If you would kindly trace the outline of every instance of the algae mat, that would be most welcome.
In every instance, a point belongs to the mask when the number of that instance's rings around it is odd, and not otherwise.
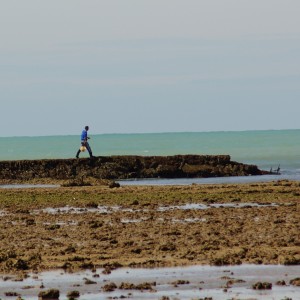
[[[40,271],[61,268],[67,271],[74,271],[104,267],[110,270],[121,267],[141,267],[176,266],[209,264],[218,266],[243,263],[296,265],[300,263],[300,219],[299,215],[300,191],[299,182],[277,181],[269,183],[229,185],[151,186],[109,188],[104,186],[27,189],[0,189],[0,273],[20,273],[21,278],[29,271]]]

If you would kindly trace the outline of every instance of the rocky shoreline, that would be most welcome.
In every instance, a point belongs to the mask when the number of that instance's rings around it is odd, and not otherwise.
[[[175,287],[159,277],[157,286],[141,291],[133,289],[141,283],[133,280],[127,295],[122,284],[112,277],[119,272],[131,273],[137,279],[136,268],[156,269],[160,267],[191,266],[213,266],[230,268],[234,265],[283,265],[289,269],[300,264],[299,207],[300,183],[280,180],[264,183],[173,186],[122,186],[118,188],[105,184],[119,178],[168,177],[204,177],[237,175],[241,176],[269,174],[255,167],[231,161],[229,156],[186,156],[150,157],[125,156],[119,157],[99,157],[88,159],[13,161],[0,162],[0,182],[7,181],[25,183],[59,182],[58,187],[24,188],[17,189],[11,188],[0,189],[0,280],[0,298],[5,300],[8,295],[33,298],[49,289],[59,289],[62,298],[75,291],[74,283],[86,300],[106,299],[111,295],[122,298],[140,299],[140,293],[148,293],[150,299],[168,299]],[[191,292],[196,287],[198,295],[208,295],[217,300],[234,291],[234,286],[242,283],[226,276],[214,281],[219,286],[213,287],[209,286],[208,278],[187,284],[192,279],[182,276],[181,270],[176,282],[176,288],[184,280]],[[274,285],[274,293],[280,293],[284,296],[299,293],[296,285],[275,286],[276,282],[283,285],[287,279],[286,275],[270,282]],[[55,270],[61,274],[60,282],[66,280],[71,284],[58,285],[47,280],[41,272]],[[68,274],[83,274],[89,274],[90,281],[69,280]],[[65,185],[60,183],[83,179],[92,183],[88,186]],[[252,284],[248,279],[243,286],[247,294]],[[298,280],[298,274],[289,274],[289,279]],[[111,288],[113,283],[117,283],[115,291],[107,291],[107,287]],[[219,294],[218,287],[224,285],[223,294]],[[159,290],[168,283],[170,290]],[[27,283],[27,279],[38,281]],[[36,283],[42,279],[42,285]]]
[[[80,159],[54,159],[32,160],[8,161],[0,161],[0,180],[8,180],[25,181],[37,179],[68,180],[89,177],[100,179],[110,179],[114,180],[121,179],[146,178],[203,178],[214,177],[237,176],[262,175],[270,173],[260,170],[257,166],[244,164],[232,161],[229,155],[176,155],[174,156],[119,156],[99,157]]]

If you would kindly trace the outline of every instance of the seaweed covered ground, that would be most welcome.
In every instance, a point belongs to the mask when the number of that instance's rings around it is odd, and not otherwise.
[[[30,189],[0,189],[0,273],[25,273],[29,271],[41,271],[60,268],[70,271],[85,269],[106,268],[107,272],[117,267],[147,267],[197,265],[201,264],[222,265],[247,263],[256,264],[280,264],[291,265],[300,264],[300,182],[275,181],[270,183],[218,185],[160,186],[124,186],[112,188],[107,185],[101,185]]]

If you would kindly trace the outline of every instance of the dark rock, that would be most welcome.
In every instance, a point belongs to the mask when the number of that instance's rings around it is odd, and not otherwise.
[[[41,299],[59,299],[60,294],[59,290],[55,289],[52,289],[48,290],[39,292],[38,297]]]
[[[156,286],[156,282],[150,282],[152,283],[147,282],[141,283],[136,285],[132,283],[125,283],[123,281],[119,287],[119,289],[126,290],[142,290],[140,291],[147,290],[153,290],[153,286]]]
[[[193,178],[210,177],[259,175],[268,174],[269,172],[259,170],[256,165],[247,165],[240,163],[231,161],[230,155],[177,155],[173,156],[123,156],[95,157],[92,161],[88,159],[55,159],[33,160],[9,161],[0,161],[0,180],[23,181],[35,179],[71,180],[67,186],[90,185],[90,183],[84,183],[83,178],[107,179],[114,180],[119,179],[142,178]],[[109,187],[117,187],[118,183],[112,182]]]
[[[83,282],[87,285],[96,284],[98,283],[87,278],[84,278],[85,282]]]
[[[14,292],[5,292],[5,294],[4,292],[5,296],[9,297],[13,297],[20,296],[18,293]]]
[[[278,282],[277,280],[276,285],[281,286],[286,286],[286,282],[283,280],[279,281]]]
[[[283,261],[282,264],[287,265],[300,265],[300,258],[297,258],[293,256],[286,256]]]
[[[258,290],[268,290],[272,289],[272,284],[267,282],[259,282],[255,283],[252,287],[253,289]]]
[[[176,248],[175,244],[171,243],[167,243],[162,245],[159,247],[160,252],[161,251],[175,251],[176,249]]]
[[[190,284],[190,282],[186,280],[178,280],[174,282],[172,282],[172,284],[173,286],[184,285]]]
[[[71,300],[71,299],[75,299],[80,297],[80,295],[79,291],[71,291],[67,293],[67,298]]]
[[[109,184],[109,188],[119,188],[120,186],[120,184],[114,181],[113,181]]]
[[[19,259],[15,262],[14,267],[15,268],[19,270],[28,270],[29,268],[27,261],[26,261],[22,259]]]
[[[298,286],[300,287],[300,278],[294,278],[296,279],[292,279],[290,282],[291,285]]]
[[[117,286],[116,284],[112,282],[113,283],[109,283],[103,286],[102,290],[105,292],[111,292],[115,290],[116,288],[117,290]]]

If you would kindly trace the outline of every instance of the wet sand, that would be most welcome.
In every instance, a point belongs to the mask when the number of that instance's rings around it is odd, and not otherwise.
[[[171,186],[123,186],[119,188],[110,188],[106,186],[37,188],[17,189],[0,189],[0,274],[15,274],[24,278],[29,271],[39,272],[57,269],[73,272],[104,267],[113,274],[120,268],[144,268],[204,265],[220,266],[246,264],[300,265],[300,183],[281,180],[268,183]],[[47,182],[47,184],[58,184],[58,182]]]

